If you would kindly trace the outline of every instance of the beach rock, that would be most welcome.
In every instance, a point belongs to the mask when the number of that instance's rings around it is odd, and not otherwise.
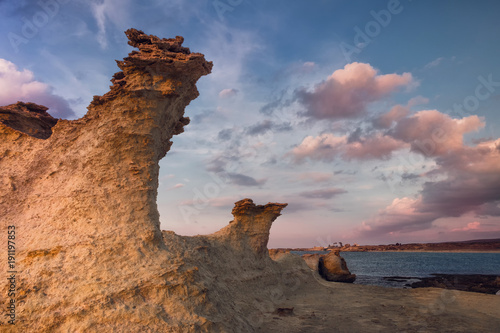
[[[447,289],[457,290],[490,294],[496,294],[500,288],[500,276],[494,275],[484,275],[476,274],[472,275],[452,274],[432,274],[431,277],[420,278],[420,281],[409,284],[412,288],[433,287]]]
[[[347,267],[345,259],[340,256],[339,251],[331,251],[326,255],[320,256],[318,264],[318,269],[319,273],[322,277],[328,281],[341,282],[345,282],[350,283],[354,282],[356,278],[356,274],[351,274]]]
[[[188,237],[161,230],[157,203],[159,162],[170,149],[172,136],[181,133],[189,121],[183,110],[198,94],[195,84],[200,77],[210,73],[213,64],[182,45],[184,38],[162,39],[131,28],[126,32],[130,45],[139,48],[117,64],[123,70],[113,75],[111,90],[102,96],[95,96],[83,118],[73,121],[52,118],[45,107],[29,103],[18,103],[0,109],[0,211],[2,231],[15,227],[16,261],[16,325],[8,325],[6,315],[0,317],[0,332],[255,332],[265,311],[271,312],[281,305],[275,290],[283,292],[310,277],[306,265],[291,258],[273,262],[267,253],[270,226],[287,204],[273,203],[257,205],[250,199],[239,200],[232,211],[234,218],[227,227],[211,235]],[[1,300],[8,299],[7,282],[0,286]],[[1,255],[0,267],[7,267],[7,255]]]
[[[320,258],[323,255],[317,254],[303,254],[302,257],[305,262],[310,269],[316,272],[319,272],[318,267],[319,262]]]
[[[269,249],[269,255],[272,260],[278,260],[284,256],[290,255],[290,251],[289,250],[277,249]]]

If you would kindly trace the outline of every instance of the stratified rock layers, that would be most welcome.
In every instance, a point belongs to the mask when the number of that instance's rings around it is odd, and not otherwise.
[[[271,225],[286,204],[255,205],[249,198],[238,202],[233,210],[234,220],[227,227],[212,235],[192,237],[179,236],[172,232],[161,232],[156,202],[160,159],[165,156],[171,145],[171,137],[182,132],[189,119],[184,116],[184,109],[198,94],[195,84],[201,76],[210,73],[212,66],[203,56],[182,46],[183,38],[161,39],[130,28],[127,33],[130,45],[139,48],[117,64],[122,71],[114,75],[110,91],[103,96],[96,96],[82,119],[71,121],[51,118],[44,107],[29,103],[20,103],[0,108],[0,211],[2,231],[14,224],[16,232],[18,290],[15,327],[8,325],[6,316],[0,319],[2,331],[47,332],[253,332],[260,324],[259,314],[276,304],[276,291],[286,287],[286,265],[270,260],[266,247]],[[295,279],[301,274],[308,276],[307,268],[297,257]],[[7,257],[1,256],[0,265],[5,272]],[[7,287],[2,283],[2,295],[7,296]]]

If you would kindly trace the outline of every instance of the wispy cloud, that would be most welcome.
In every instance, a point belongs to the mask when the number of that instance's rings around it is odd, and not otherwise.
[[[231,184],[242,186],[258,186],[262,185],[266,183],[267,179],[260,179],[258,180],[252,177],[243,174],[237,173],[228,173],[227,175]]]
[[[232,89],[224,89],[220,91],[218,95],[219,95],[220,98],[230,98],[236,96],[238,94],[238,90],[236,89],[230,88]]]
[[[445,58],[443,57],[439,57],[428,63],[423,67],[426,69],[430,69],[434,67],[437,67]]]
[[[107,30],[108,22],[112,23],[116,27],[123,29],[129,21],[129,16],[130,0],[94,0],[90,5],[92,13],[97,25],[98,31],[96,38],[101,48],[106,49],[108,46]]]
[[[318,199],[330,199],[341,194],[347,193],[347,191],[343,189],[335,188],[324,188],[326,189],[321,189],[309,191],[306,191],[299,193],[300,196],[305,198]]]

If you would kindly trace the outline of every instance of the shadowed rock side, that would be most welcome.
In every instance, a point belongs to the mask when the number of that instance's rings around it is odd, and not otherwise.
[[[52,128],[57,122],[57,120],[47,113],[48,108],[34,103],[29,103],[17,102],[16,104],[0,107],[0,123],[10,128],[40,139],[47,139],[52,133]]]
[[[356,278],[356,274],[351,274],[347,267],[345,259],[340,256],[339,251],[330,251],[327,255],[323,255],[319,257],[318,265],[318,269],[319,273],[325,280],[329,281],[342,282],[346,282],[350,283],[354,282]]]
[[[127,33],[130,45],[139,48],[117,64],[122,70],[113,76],[111,90],[103,96],[96,96],[84,117],[73,121],[52,118],[45,107],[30,103],[20,103],[0,108],[0,214],[3,231],[9,224],[16,227],[18,286],[15,330],[29,332],[196,332],[200,331],[251,332],[258,323],[237,313],[252,313],[261,311],[252,301],[261,298],[258,306],[272,305],[268,290],[252,291],[256,284],[278,285],[284,271],[265,254],[271,224],[286,204],[272,204],[257,206],[249,199],[238,202],[233,210],[234,220],[228,227],[213,235],[194,237],[182,237],[170,232],[161,232],[156,202],[158,183],[159,161],[170,148],[172,136],[181,133],[190,119],[184,116],[184,109],[198,94],[195,83],[203,75],[210,73],[213,64],[182,45],[183,38],[161,39],[130,28]],[[0,320],[4,330],[12,329],[3,315]],[[7,284],[2,284],[2,300],[7,299]],[[0,267],[7,267],[6,255],[0,257]]]
[[[324,279],[328,281],[339,282],[345,282],[350,283],[354,282],[356,278],[356,274],[351,274],[347,266],[345,259],[341,257],[339,251],[331,251],[327,254],[302,254],[301,256],[309,268],[320,275]],[[271,259],[275,256],[270,252]]]

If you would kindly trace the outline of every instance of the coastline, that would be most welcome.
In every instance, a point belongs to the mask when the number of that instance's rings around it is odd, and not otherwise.
[[[500,249],[498,250],[368,250],[364,251],[352,250],[340,250],[340,252],[379,252],[377,253],[384,252],[408,252],[429,253],[500,253]]]
[[[297,251],[329,251],[352,252],[425,252],[476,253],[500,253],[500,239],[478,239],[476,240],[451,242],[433,243],[412,243],[404,244],[400,243],[383,245],[373,245],[343,244],[339,241],[339,245],[334,245],[337,244],[326,246],[317,246],[309,248],[281,248],[273,249],[272,251],[284,252]]]

